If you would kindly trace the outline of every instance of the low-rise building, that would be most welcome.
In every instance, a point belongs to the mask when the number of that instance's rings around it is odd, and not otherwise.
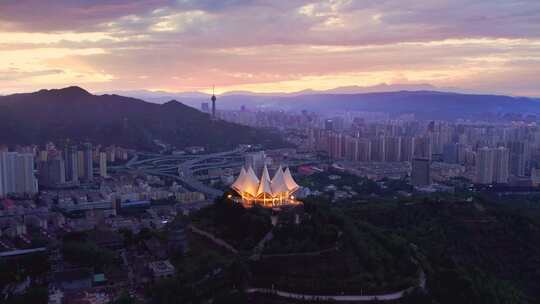
[[[167,278],[173,277],[175,274],[175,268],[171,263],[169,260],[164,260],[160,261],[150,262],[148,265],[154,279],[158,279]]]

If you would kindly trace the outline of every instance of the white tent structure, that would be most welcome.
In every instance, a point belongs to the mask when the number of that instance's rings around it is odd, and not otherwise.
[[[231,187],[242,197],[242,201],[251,204],[253,203],[271,207],[280,205],[293,203],[294,201],[291,197],[292,194],[300,188],[294,180],[288,168],[284,171],[282,167],[280,166],[275,173],[273,178],[271,179],[267,168],[265,165],[260,180],[255,174],[252,168],[250,166],[247,170],[243,167],[242,167],[239,175]]]

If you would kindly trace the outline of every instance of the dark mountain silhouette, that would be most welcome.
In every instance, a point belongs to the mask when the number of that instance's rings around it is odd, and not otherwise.
[[[114,95],[93,95],[79,87],[69,87],[64,89],[44,90],[32,93],[17,94],[0,97],[0,143],[9,144],[23,144],[42,143],[49,140],[60,141],[67,139],[105,144],[114,144],[137,148],[152,148],[154,140],[158,139],[178,147],[197,145],[204,146],[211,150],[230,148],[242,143],[276,146],[284,144],[278,136],[269,132],[222,121],[212,121],[209,115],[196,110],[177,101],[171,101],[161,105],[149,103],[137,99]]]

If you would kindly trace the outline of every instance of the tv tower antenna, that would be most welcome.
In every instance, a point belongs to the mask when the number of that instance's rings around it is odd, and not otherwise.
[[[212,104],[212,119],[215,120],[216,118],[216,101],[217,99],[215,95],[215,87],[213,84],[213,93],[211,98]]]

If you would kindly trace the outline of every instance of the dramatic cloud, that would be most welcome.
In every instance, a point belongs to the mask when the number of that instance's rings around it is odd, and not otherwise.
[[[348,85],[370,85],[386,82],[430,83],[442,87],[454,86],[472,90],[523,95],[540,95],[538,68],[540,64],[540,1],[421,0],[345,0],[323,1],[291,0],[286,1],[266,0],[111,0],[66,0],[52,1],[30,0],[10,0],[0,2],[0,77],[3,83],[0,92],[7,92],[77,84],[96,91],[127,89],[158,89],[179,91],[204,90],[214,84],[222,91],[241,89],[260,91],[294,91],[308,88],[323,89]]]

